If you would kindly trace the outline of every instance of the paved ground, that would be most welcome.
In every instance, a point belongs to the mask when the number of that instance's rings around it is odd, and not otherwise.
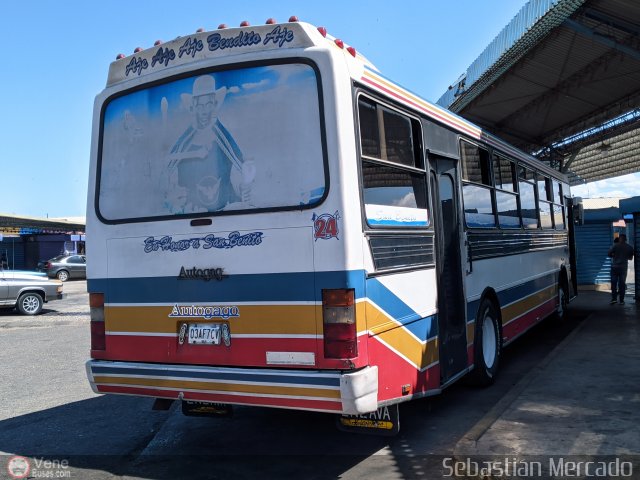
[[[542,457],[542,464],[549,469],[548,457],[613,461],[628,460],[634,468],[632,478],[640,478],[640,318],[638,306],[632,298],[627,298],[626,305],[608,305],[609,294],[605,292],[582,292],[572,307],[590,310],[591,314],[535,368],[522,378],[506,396],[457,443],[455,451],[456,457],[463,462],[468,458],[482,458],[495,459],[499,456],[525,461]]]

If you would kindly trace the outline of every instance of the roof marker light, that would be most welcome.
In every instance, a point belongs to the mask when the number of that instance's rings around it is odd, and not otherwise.
[[[322,36],[326,38],[327,34],[327,29],[325,27],[319,26],[321,27],[317,27],[317,29]]]
[[[116,56],[116,60],[119,60],[125,58],[125,55],[121,53],[120,53]]]
[[[154,46],[158,46],[162,44],[163,43],[162,40],[157,40],[154,42]]]
[[[347,50],[355,59],[356,55],[356,50],[355,48],[350,46],[350,47],[347,48]]]
[[[201,27],[197,29],[196,32],[197,33],[202,33],[206,30],[202,27]]]
[[[222,23],[218,25],[218,29],[224,29],[228,28],[226,24]]]
[[[343,41],[339,39],[335,39],[334,42],[340,49],[344,48],[344,43]]]
[[[277,23],[275,19],[274,18],[271,18],[267,19],[265,23],[268,25],[276,24]]]
[[[134,53],[138,53],[142,51],[143,49],[141,47],[137,47],[134,49]]]
[[[249,21],[245,20],[240,23],[240,27],[246,27],[250,26],[250,25]]]
[[[289,21],[289,22],[293,23],[294,22],[298,22],[299,20],[297,16],[294,15],[290,16]]]

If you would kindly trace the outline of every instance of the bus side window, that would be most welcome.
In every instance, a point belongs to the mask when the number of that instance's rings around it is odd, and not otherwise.
[[[538,193],[540,220],[540,226],[544,229],[549,229],[553,228],[552,205],[550,201],[552,197],[550,178],[538,173],[536,176],[536,181],[538,189]]]
[[[427,190],[420,145],[421,132],[419,122],[400,112],[379,104],[368,98],[361,96],[358,101],[359,121],[361,150],[362,182],[366,218],[370,227],[411,227],[424,228],[429,226]]]
[[[520,214],[518,208],[517,195],[517,188],[515,163],[502,155],[494,155],[494,181],[496,189],[496,206],[498,217],[498,223],[501,228],[520,228]]]
[[[533,172],[521,166],[519,169],[519,176],[518,181],[520,200],[521,216],[523,227],[529,229],[534,229],[538,228],[536,201],[535,193],[534,176]]]
[[[460,142],[461,148],[464,212],[466,225],[471,228],[494,228],[496,225],[495,210],[492,197],[492,183],[489,152],[485,149],[464,140]]]

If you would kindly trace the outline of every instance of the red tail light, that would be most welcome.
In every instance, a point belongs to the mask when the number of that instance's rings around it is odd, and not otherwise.
[[[353,289],[333,289],[322,291],[323,301],[324,354],[325,358],[346,359],[357,357],[357,332],[355,318],[355,295]]]
[[[45,264],[45,268],[48,269],[52,268],[52,266],[51,262],[46,262]]]
[[[90,309],[91,341],[91,350],[106,350],[106,338],[104,316],[104,293],[90,293],[89,296]]]

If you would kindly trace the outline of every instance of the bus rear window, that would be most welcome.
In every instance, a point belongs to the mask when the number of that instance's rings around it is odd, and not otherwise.
[[[103,109],[97,205],[100,216],[108,221],[200,214],[204,212],[243,211],[300,208],[317,204],[325,195],[326,183],[317,74],[310,65],[297,63],[253,67],[204,73],[138,90],[111,99]]]

